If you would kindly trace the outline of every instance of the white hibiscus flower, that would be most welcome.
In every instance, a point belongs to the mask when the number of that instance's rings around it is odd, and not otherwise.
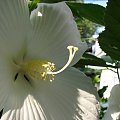
[[[97,101],[95,97],[95,90],[89,78],[88,78],[82,73],[78,70],[74,68],[70,67],[76,63],[84,52],[86,48],[86,44],[80,41],[80,36],[73,18],[72,14],[70,10],[64,2],[53,4],[39,4],[37,9],[32,12],[29,19],[29,11],[27,5],[26,0],[1,0],[0,3],[0,110],[3,109],[3,114],[1,120],[89,120],[96,120],[98,115],[97,110]]]
[[[120,120],[120,104],[119,106],[120,100],[120,92],[119,94],[120,89],[120,85],[118,84],[116,85],[112,88],[112,89],[108,104],[109,104],[108,109],[106,113],[104,118],[102,119],[105,120]]]

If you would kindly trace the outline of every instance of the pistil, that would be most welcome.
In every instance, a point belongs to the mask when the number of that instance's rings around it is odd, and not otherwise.
[[[73,59],[75,55],[76,51],[78,51],[78,48],[73,46],[68,46],[67,48],[69,51],[69,57],[68,61],[64,67],[57,71],[55,71],[56,67],[55,69],[55,64],[50,62],[46,60],[31,60],[26,62],[21,65],[21,69],[24,73],[26,75],[34,79],[46,80],[50,80],[51,83],[54,79],[54,76],[57,74],[61,73],[63,71],[69,66]]]

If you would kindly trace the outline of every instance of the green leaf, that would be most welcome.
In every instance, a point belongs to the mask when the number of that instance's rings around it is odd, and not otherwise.
[[[101,34],[100,35],[99,39],[99,43],[103,51],[105,51],[111,58],[116,60],[120,60],[120,30],[119,32],[120,28],[120,14],[118,14],[118,11],[120,11],[120,0],[109,0],[108,3],[107,8],[106,6],[105,19],[105,31]]]
[[[100,83],[100,75],[95,75],[93,78],[94,82],[96,83]]]
[[[103,96],[100,100],[101,103],[108,103],[108,98],[103,98]],[[100,108],[104,111],[104,108],[106,111],[106,107],[102,108],[104,107]]]
[[[112,64],[115,63],[110,57],[111,56],[102,55],[104,56],[101,56],[102,59],[107,62]]]
[[[38,3],[40,3],[41,0],[30,0],[28,3],[29,10],[30,12],[36,8]]]
[[[91,54],[84,53],[82,57],[79,61],[75,66],[76,67],[84,67],[86,65],[98,66],[105,67],[114,67],[110,65],[107,65],[105,61],[102,59],[95,56]]]
[[[104,16],[105,8],[99,5],[95,4],[88,4],[73,2],[66,2],[67,4],[71,9],[74,15],[79,18],[83,17],[86,18],[91,21],[101,25],[104,25]]]
[[[103,96],[103,94],[106,90],[108,86],[104,86],[103,88],[98,91],[99,97],[102,98]]]

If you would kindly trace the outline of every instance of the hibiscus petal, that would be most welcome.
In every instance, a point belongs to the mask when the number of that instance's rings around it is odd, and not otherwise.
[[[120,85],[118,84],[119,85],[115,85],[112,89],[111,94],[109,100],[109,104],[108,102],[109,106],[108,109],[105,115],[104,120],[119,120],[120,118],[120,104],[119,106],[120,100],[120,92],[119,94],[120,89]]]
[[[33,25],[34,32],[33,39],[32,41],[29,41],[28,49],[27,54],[28,52],[27,57],[29,58],[38,59],[43,58],[41,59],[46,59],[60,66],[62,66],[67,62],[69,54],[68,53],[67,46],[71,46],[69,45],[75,46],[79,48],[79,50],[76,55],[73,61],[72,65],[78,61],[86,49],[87,48],[85,43],[80,41],[80,35],[75,22],[71,11],[67,5],[66,6],[65,2],[59,2],[61,3],[51,4],[47,4],[43,3],[39,4],[37,9],[32,12],[30,17],[32,25]],[[39,17],[38,14],[38,10],[41,14]]]
[[[3,109],[3,108],[6,103],[6,101],[8,97],[10,92],[9,91],[10,86],[11,88],[12,81],[14,81],[15,70],[14,66],[15,67],[13,63],[11,63],[11,59],[5,57],[5,55],[3,58],[3,54],[0,50],[0,56],[1,54],[0,61],[0,110]]]
[[[40,105],[33,97],[29,95],[25,101],[24,104],[23,108],[24,106],[24,112],[27,114],[24,114],[24,120],[41,120],[39,119],[45,120],[45,117],[44,112],[41,111],[43,111]]]
[[[25,49],[25,40],[28,39],[28,33],[30,28],[30,24],[29,13],[27,5],[26,0],[1,0],[0,3],[0,47],[3,51],[7,52],[5,53],[11,56],[11,57],[15,57],[17,54],[17,56],[21,54],[20,52],[22,52],[22,56],[23,55],[25,51],[22,50]]]
[[[35,100],[33,96],[29,95],[28,95],[23,102],[23,105],[20,107],[16,108],[15,106],[15,104],[13,108],[9,110],[5,113],[3,115],[1,119],[2,120],[47,120],[45,115],[44,114],[44,113],[39,103]],[[19,101],[19,99],[13,99],[13,100],[15,103]]]
[[[3,116],[2,116],[1,120],[41,120],[39,119],[45,120],[45,116],[43,111],[39,104],[33,97],[28,94],[34,95],[34,89],[30,83],[25,79],[23,74],[21,73],[19,73],[16,80],[15,81],[15,77],[17,70],[15,66],[15,63],[14,65],[12,61],[11,63],[11,59],[1,57],[0,60],[0,96],[0,110],[4,108],[3,112]]]
[[[88,118],[92,120],[97,120],[97,114],[98,116],[97,109],[97,101],[95,97],[96,92],[90,80],[82,73],[75,69],[65,70],[61,75],[56,75],[56,80],[51,83],[48,81],[43,81],[35,80],[31,81],[31,84],[20,76],[20,74],[17,79],[18,80],[12,82],[10,81],[13,75],[9,76],[7,74],[7,77],[2,80],[2,83],[0,88],[2,88],[0,92],[1,97],[0,98],[0,103],[3,104],[4,110],[3,116],[2,116],[1,120],[12,120],[10,119],[19,120],[62,120],[88,120]],[[5,77],[3,73],[3,76],[1,74],[0,77]],[[3,97],[5,96],[7,95],[7,98]],[[1,102],[3,98],[4,102]],[[5,79],[8,77],[9,77],[9,79]]]
[[[19,74],[16,80],[15,81],[15,76],[17,72],[17,68],[11,59],[4,57],[6,56],[2,57],[1,55],[0,62],[0,110],[4,108],[3,112],[6,114],[8,115],[6,116],[11,116],[9,119],[11,118],[13,113],[16,114],[18,113],[14,112],[13,111],[21,107],[23,104],[26,97],[30,93],[33,91],[31,86],[25,79],[23,76],[24,75]],[[4,120],[8,120],[7,117],[6,119],[2,119]],[[10,114],[7,113],[10,112]],[[2,55],[1,51],[0,52]]]
[[[40,82],[35,80],[34,83],[36,90],[37,95],[38,93],[39,98],[39,100],[38,98],[40,104],[46,108],[44,112],[47,110],[47,111],[51,117],[51,119],[49,117],[49,120],[88,120],[88,119],[93,120],[98,120],[98,103],[95,96],[96,96],[97,92],[95,88],[93,86],[91,80],[82,73],[79,71],[75,69],[65,70],[61,75],[56,76],[56,79],[51,83],[45,85],[44,83]],[[44,81],[42,81],[46,83],[48,82]]]

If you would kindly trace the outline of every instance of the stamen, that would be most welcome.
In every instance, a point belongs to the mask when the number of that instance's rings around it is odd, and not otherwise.
[[[52,74],[47,74],[48,71],[52,71],[55,70],[55,65],[54,64],[49,62],[45,60],[30,60],[32,61],[28,61],[21,65],[21,68],[25,75],[29,76],[30,77],[35,79],[46,80],[51,80],[49,81],[54,80],[54,75]]]
[[[51,74],[54,75],[60,73],[68,67],[72,61],[76,52],[78,51],[78,48],[73,46],[68,46],[67,48],[69,51],[69,57],[68,61],[64,67],[58,71],[54,72],[50,71],[51,72],[47,72],[47,74]]]
[[[78,52],[78,48],[73,46],[68,46],[67,48],[69,51],[69,57],[68,61],[64,67],[59,70],[55,72],[53,72],[56,68],[55,69],[55,64],[47,61],[45,60],[33,60],[27,61],[20,65],[21,67],[21,72],[25,73],[24,74],[24,77],[27,79],[25,80],[29,79],[25,77],[27,76],[30,77],[34,79],[45,80],[50,80],[51,83],[53,79],[54,80],[55,73],[56,74],[60,73],[68,67],[72,61],[76,52],[77,50]]]

